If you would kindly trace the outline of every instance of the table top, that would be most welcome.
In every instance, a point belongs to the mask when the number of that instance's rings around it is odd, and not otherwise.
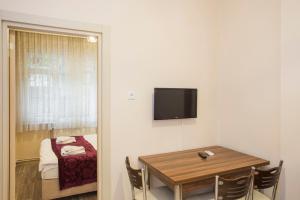
[[[139,160],[146,165],[151,173],[165,179],[170,183],[174,185],[179,184],[190,183],[194,181],[204,180],[213,177],[217,175],[223,175],[238,171],[249,169],[252,166],[258,167],[268,165],[269,161],[253,156],[220,146],[211,146],[209,147],[193,149],[160,154],[144,156],[140,156]],[[198,153],[206,150],[212,151],[215,155],[209,157],[205,160],[198,156]]]

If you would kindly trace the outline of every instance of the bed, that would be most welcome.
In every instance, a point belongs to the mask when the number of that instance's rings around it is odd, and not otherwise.
[[[80,194],[90,192],[97,191],[97,182],[90,183],[65,189],[60,191],[59,182],[59,176],[58,161],[57,157],[53,151],[51,145],[51,140],[47,138],[41,142],[40,155],[39,171],[41,172],[42,182],[42,200],[46,200],[58,198]],[[85,140],[89,142],[93,146],[96,151],[97,149],[97,134],[91,134],[83,136]]]

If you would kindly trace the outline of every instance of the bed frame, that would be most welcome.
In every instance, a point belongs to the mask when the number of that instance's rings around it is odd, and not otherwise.
[[[92,183],[74,187],[62,190],[59,189],[59,179],[55,178],[57,179],[42,179],[42,200],[49,200],[64,197],[80,194],[97,191],[97,182]]]
[[[64,197],[76,195],[90,192],[94,192],[97,191],[97,182],[87,184],[70,188],[64,189],[65,190],[60,190],[59,185],[59,179],[57,178],[53,179],[42,179],[42,200],[49,200]],[[50,138],[54,138],[55,134],[54,133],[54,129],[53,129],[51,130],[50,131]]]

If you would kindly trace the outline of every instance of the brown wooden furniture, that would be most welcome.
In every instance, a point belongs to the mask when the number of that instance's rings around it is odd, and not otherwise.
[[[281,160],[278,167],[276,167],[268,169],[256,169],[255,172],[254,185],[254,189],[255,189],[252,194],[252,200],[275,200],[276,198],[277,190],[280,176],[283,163],[283,161]],[[262,194],[261,195],[259,191],[256,190],[261,190],[271,188],[273,187],[272,198],[264,197],[266,196]]]
[[[98,191],[97,190],[97,182],[87,184],[70,188],[64,190],[60,190],[59,187],[59,179],[49,179],[47,180],[43,179],[42,182],[42,199],[44,200],[48,200],[53,199],[81,194]]]
[[[145,166],[145,173],[155,176],[168,186],[168,187],[174,191],[174,200],[181,200],[185,194],[195,190],[213,187],[214,183],[214,177],[217,175],[224,177],[234,177],[241,174],[248,173],[252,166],[257,167],[268,165],[269,161],[220,146],[212,146],[208,147],[181,151],[154,155],[142,156],[138,158]],[[199,157],[198,153],[206,150],[212,151],[215,155],[211,156],[204,160]]]

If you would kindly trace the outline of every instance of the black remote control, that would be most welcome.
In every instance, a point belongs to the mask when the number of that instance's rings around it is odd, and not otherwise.
[[[200,152],[198,153],[199,157],[201,157],[203,159],[207,159],[208,155],[209,156],[207,153],[203,152]]]

